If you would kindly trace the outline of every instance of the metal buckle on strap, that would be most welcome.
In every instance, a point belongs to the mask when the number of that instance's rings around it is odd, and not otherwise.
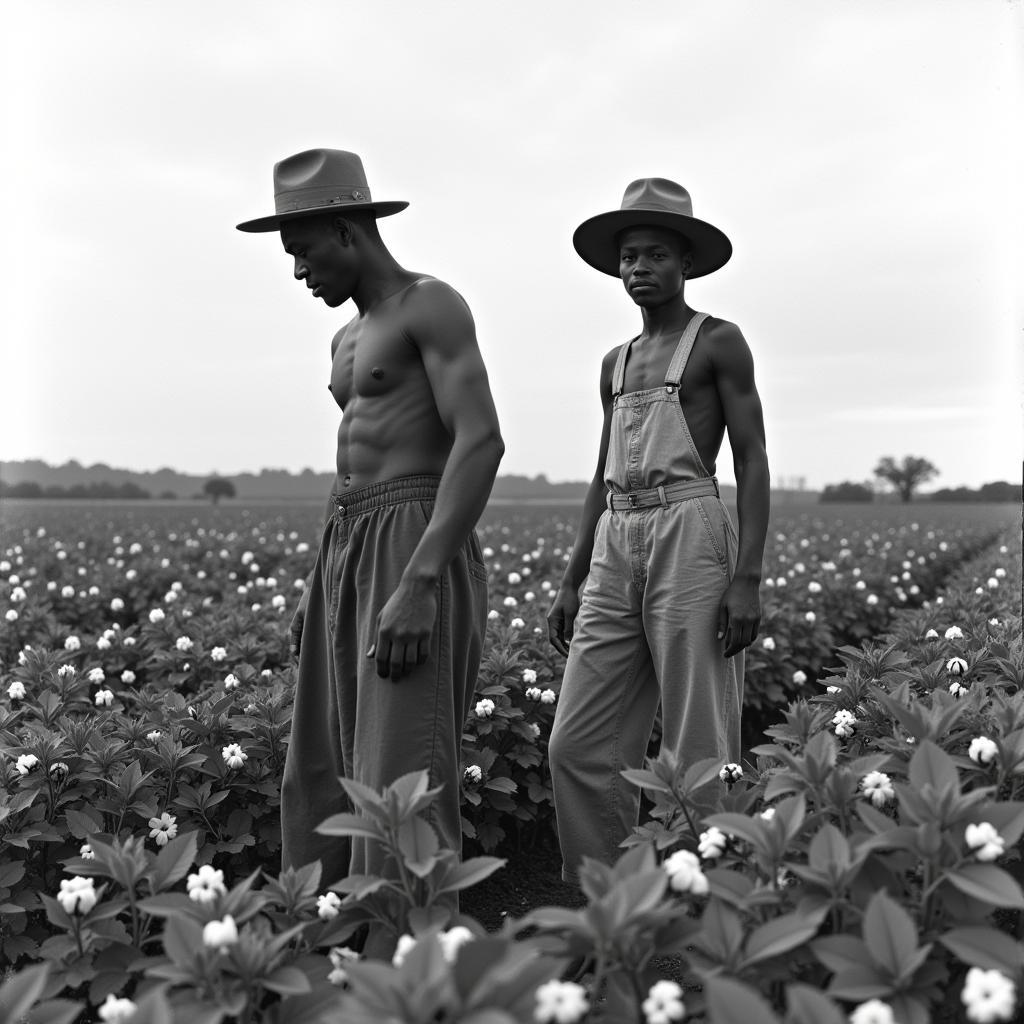
[[[628,504],[630,508],[635,509],[638,503],[638,497],[636,493],[630,492],[627,496]]]

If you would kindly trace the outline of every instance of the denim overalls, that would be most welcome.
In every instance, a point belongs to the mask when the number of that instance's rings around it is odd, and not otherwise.
[[[735,566],[737,536],[729,514],[697,452],[681,409],[679,383],[705,314],[695,313],[685,330],[668,369],[664,387],[623,394],[624,373],[631,342],[621,348],[614,371],[611,428],[605,470],[609,506],[597,524],[592,559],[570,648],[548,752],[565,880],[576,881],[582,855],[613,863],[621,854],[620,844],[637,824],[640,790],[620,776],[623,769],[642,767],[660,701],[663,721],[662,745],[674,751],[684,765],[713,755],[724,761],[739,761],[743,653],[727,660],[716,636],[719,606]]]

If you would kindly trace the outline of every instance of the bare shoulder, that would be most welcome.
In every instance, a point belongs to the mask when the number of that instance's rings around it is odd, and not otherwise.
[[[338,349],[344,340],[347,333],[351,325],[352,321],[350,321],[337,331],[333,337],[331,344],[331,357],[334,358]]]
[[[742,364],[752,362],[752,355],[748,344],[740,329],[735,323],[709,315],[702,329],[702,334],[706,341],[705,351],[712,364],[721,366],[738,362]]]
[[[404,289],[396,300],[403,333],[410,341],[421,347],[457,348],[465,344],[475,344],[475,325],[467,302],[454,288],[439,279],[423,275]]]

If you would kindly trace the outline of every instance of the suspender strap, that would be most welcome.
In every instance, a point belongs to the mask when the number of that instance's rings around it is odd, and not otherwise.
[[[665,387],[672,390],[678,389],[683,373],[698,332],[704,321],[710,315],[706,313],[695,312],[684,331],[666,374]]]
[[[612,384],[612,390],[613,398],[617,398],[622,393],[624,385],[624,374],[627,357],[634,338],[620,347],[614,370]]]

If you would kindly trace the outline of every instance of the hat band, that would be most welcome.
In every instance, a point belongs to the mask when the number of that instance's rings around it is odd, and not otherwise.
[[[346,205],[354,203],[368,204],[372,202],[369,188],[365,186],[347,186],[322,187],[292,190],[285,192],[280,192],[275,195],[275,207],[278,214],[300,210],[337,205]]]

